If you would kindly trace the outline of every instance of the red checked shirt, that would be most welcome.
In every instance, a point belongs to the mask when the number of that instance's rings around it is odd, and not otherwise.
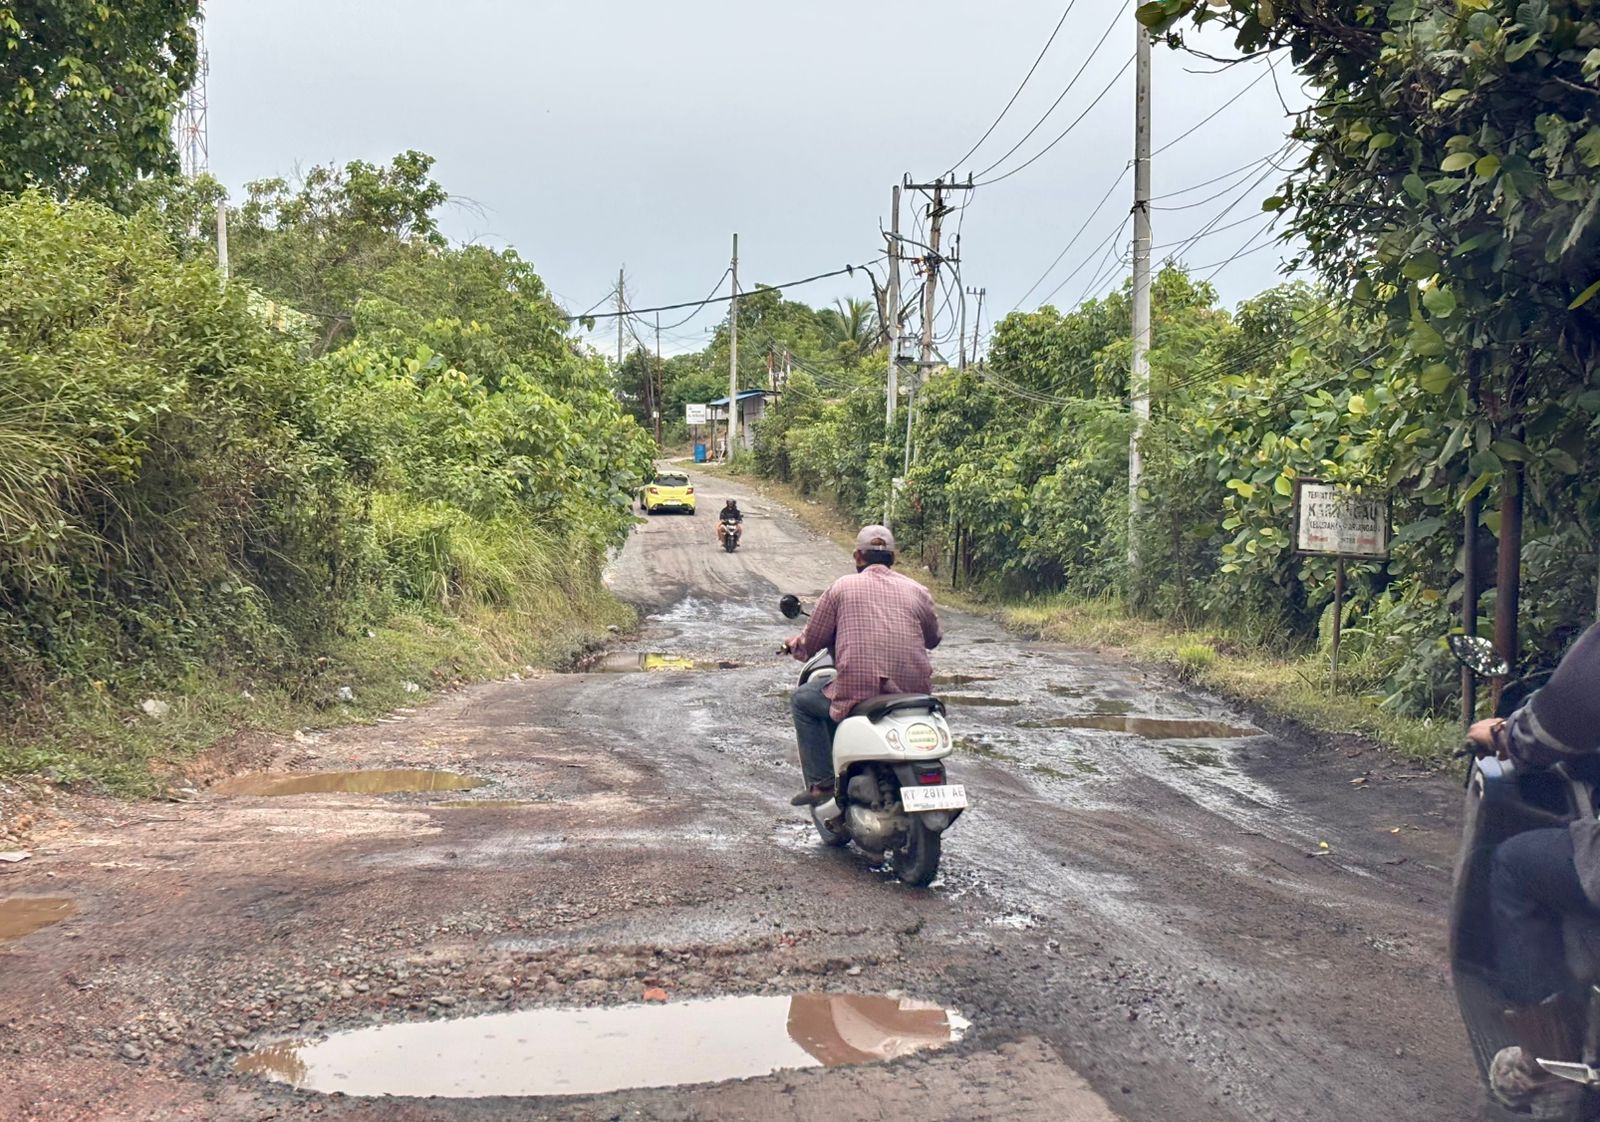
[[[856,574],[840,578],[819,599],[802,634],[790,642],[793,656],[801,661],[828,647],[832,649],[838,675],[825,691],[831,702],[830,713],[835,721],[843,720],[854,706],[869,698],[893,693],[925,693],[930,690],[932,670],[927,651],[937,647],[943,634],[930,593],[920,584],[882,565],[872,565]]]

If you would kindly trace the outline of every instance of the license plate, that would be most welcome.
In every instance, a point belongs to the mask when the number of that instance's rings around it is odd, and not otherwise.
[[[911,813],[925,811],[959,809],[966,808],[968,804],[964,786],[959,783],[933,786],[902,787],[900,791],[903,808]]]

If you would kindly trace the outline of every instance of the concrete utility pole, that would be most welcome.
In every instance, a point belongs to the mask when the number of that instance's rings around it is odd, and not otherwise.
[[[968,361],[966,339],[967,308],[966,297],[970,289],[963,288],[961,292],[960,309],[960,319],[958,335],[958,345],[959,349],[958,370],[965,371]]]
[[[738,416],[738,348],[737,315],[738,284],[737,277],[738,251],[738,236],[735,232],[733,239],[731,270],[732,285],[730,299],[730,358],[728,412],[728,422],[726,428],[727,458],[731,460],[737,446],[737,439],[740,429],[740,420]]]
[[[945,213],[943,179],[938,179],[932,186],[932,201],[929,209],[930,229],[929,242],[924,281],[923,316],[917,386],[918,390],[929,375],[933,362],[933,333],[937,301],[942,219]]]
[[[226,198],[218,200],[216,214],[216,234],[218,267],[224,283],[228,281],[230,273],[230,268],[227,225],[227,209]]]
[[[654,428],[656,441],[659,448],[662,441],[662,423],[664,384],[664,373],[661,355],[660,312],[655,312],[655,340],[656,358],[654,379],[655,385],[655,421]]]
[[[892,193],[891,233],[888,238],[888,293],[886,305],[886,321],[884,326],[888,341],[888,355],[886,389],[886,431],[892,432],[898,393],[898,366],[900,342],[900,322],[899,225],[901,189],[897,184]]]
[[[616,292],[617,326],[616,359],[617,367],[620,376],[623,360],[624,301],[624,269],[620,267]]]
[[[1149,35],[1143,24],[1137,24],[1136,73],[1136,96],[1132,268],[1132,363],[1130,377],[1130,406],[1134,422],[1129,445],[1129,519],[1128,564],[1131,577],[1139,568],[1136,527],[1142,504],[1139,495],[1143,470],[1139,446],[1149,415],[1149,395],[1150,375],[1148,354],[1151,342],[1151,282],[1150,271],[1151,227],[1150,204],[1151,178],[1151,51]]]
[[[986,295],[986,288],[968,288],[966,293],[977,297],[977,308],[974,322],[971,349],[970,353],[971,361],[975,363],[979,361],[979,341],[981,330],[983,302]]]

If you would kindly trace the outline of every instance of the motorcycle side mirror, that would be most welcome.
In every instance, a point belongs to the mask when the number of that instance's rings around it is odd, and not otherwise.
[[[1447,642],[1453,656],[1464,666],[1478,676],[1491,678],[1504,676],[1510,673],[1510,665],[1500,654],[1491,641],[1481,637],[1456,634],[1448,637]]]
[[[794,619],[803,614],[799,599],[795,594],[786,594],[781,597],[779,605],[781,613],[787,618]]]

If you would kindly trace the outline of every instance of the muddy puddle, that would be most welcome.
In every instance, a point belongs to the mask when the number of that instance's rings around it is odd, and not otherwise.
[[[945,687],[962,688],[975,684],[989,682],[996,680],[993,676],[953,673],[932,676],[932,684],[936,689]]]
[[[18,939],[68,918],[76,913],[76,906],[71,899],[64,897],[14,897],[0,901],[0,942]]]
[[[275,796],[326,793],[377,794],[467,790],[487,785],[489,781],[483,778],[444,771],[413,769],[369,769],[365,770],[297,773],[293,772],[268,772],[241,775],[217,784],[213,789],[222,795]]]
[[[237,1061],[237,1070],[314,1091],[366,1097],[391,1095],[455,1097],[577,1095],[738,1079],[809,1067],[852,1065],[887,1060],[959,1041],[968,1024],[955,1012],[930,1003],[885,996],[802,994],[787,997],[750,996],[611,1008],[537,1009],[451,1020],[395,1024],[337,1034],[317,1042],[287,1041],[262,1047]]]
[[[1022,704],[1021,700],[983,695],[957,695],[940,693],[936,695],[948,705],[972,707],[1014,707]]]
[[[587,673],[623,673],[736,669],[741,665],[733,660],[698,660],[691,657],[659,653],[611,652],[592,662],[586,664],[581,668]]]
[[[1198,719],[1131,716],[1122,714],[1089,713],[1021,723],[1020,727],[1036,729],[1080,728],[1130,733],[1148,739],[1229,739],[1261,735],[1261,730],[1246,726],[1234,726],[1222,722]]]

